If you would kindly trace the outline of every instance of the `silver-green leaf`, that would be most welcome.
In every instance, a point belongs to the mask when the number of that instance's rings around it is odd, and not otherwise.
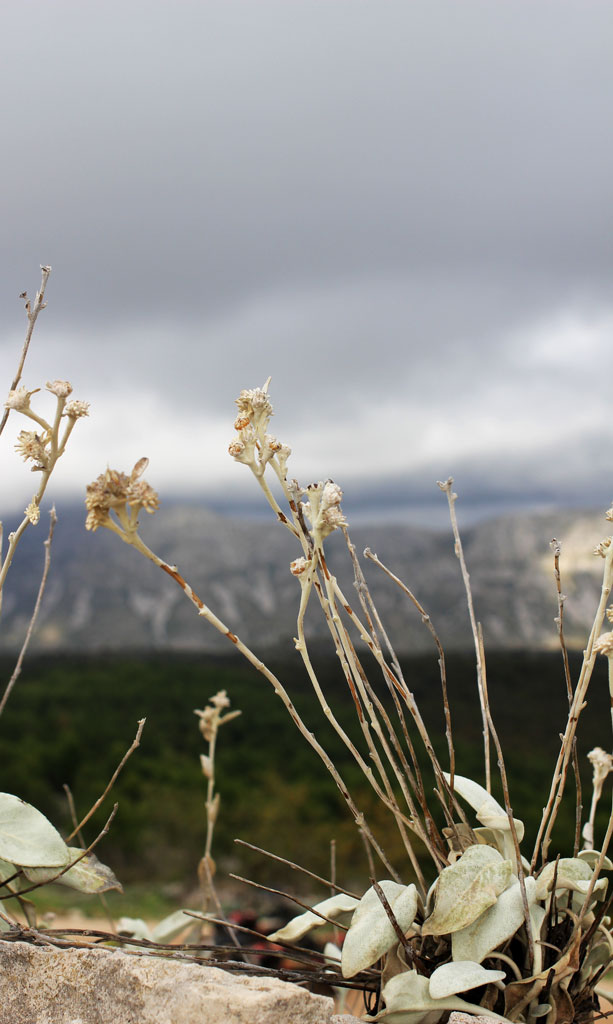
[[[453,933],[467,927],[496,902],[497,897],[509,886],[512,878],[512,862],[503,859],[500,853],[490,846],[476,845],[468,848],[455,863],[441,872],[436,891],[434,913],[423,923],[422,935],[437,935]]]
[[[468,960],[444,963],[432,973],[429,982],[429,994],[434,999],[442,999],[455,994],[505,979],[505,971],[485,969],[478,963]]]
[[[313,928],[325,926],[326,921],[310,910],[290,920],[287,924],[268,937],[272,941],[281,941],[294,942],[300,939]],[[348,920],[348,915],[352,914],[360,902],[355,898],[339,893],[315,905],[313,909],[319,912],[327,918],[343,924]]]
[[[504,1024],[509,1024],[504,1018],[487,1009],[465,1001],[458,996],[453,996],[442,999],[433,999],[429,991],[429,979],[411,970],[393,977],[384,987],[382,993],[386,1008],[375,1016],[366,1016],[363,1020],[372,1022],[385,1021],[385,1024],[418,1024],[433,1011],[440,1013],[445,1010],[456,1010],[475,1015],[488,1017]]]
[[[80,848],[68,847],[70,862],[77,862],[56,879],[59,868],[34,868],[24,867],[24,874],[29,881],[35,884],[43,884],[52,880],[86,894],[99,894],[112,890],[122,891],[122,887],[110,868],[101,863],[93,853],[83,857],[83,852]]]
[[[465,928],[452,934],[452,957],[454,961],[463,961],[470,960],[480,964],[486,956],[514,935],[524,921],[524,910],[520,885],[518,881],[499,895],[497,901],[478,918]],[[528,905],[530,906],[536,901],[536,883],[533,877],[526,877],[525,884]]]
[[[31,805],[11,794],[0,793],[0,857],[21,867],[63,867],[68,863],[69,857],[68,848],[59,834],[43,814]]]
[[[371,966],[399,940],[375,889],[371,887],[361,899],[353,915],[342,949],[342,973],[345,978],[354,977],[358,972]],[[418,895],[415,885],[404,886],[391,880],[383,880],[379,884],[403,933],[409,930],[415,919],[418,903]]]

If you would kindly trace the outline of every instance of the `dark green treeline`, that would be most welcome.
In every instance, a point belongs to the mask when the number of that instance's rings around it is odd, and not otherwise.
[[[368,877],[364,850],[343,801],[320,761],[297,731],[267,680],[235,657],[150,655],[40,658],[29,659],[0,721],[1,789],[16,794],[43,810],[64,834],[70,829],[64,784],[69,785],[81,816],[98,797],[134,736],[138,718],[148,718],[141,745],[126,766],[110,798],[86,828],[86,840],[93,840],[117,799],[120,810],[98,853],[124,881],[179,881],[191,888],[204,839],[204,783],[198,755],[207,751],[192,710],[204,707],[210,695],[223,688],[243,715],[220,730],[217,753],[217,785],[222,800],[213,849],[221,870],[237,870],[272,885],[286,879],[278,866],[234,846],[237,836],[327,875],[330,837],[337,840],[338,878],[359,883]],[[515,816],[525,820],[529,831],[523,849],[529,854],[566,719],[567,697],[559,654],[494,654],[488,660],[488,678],[493,712],[504,748]],[[267,662],[281,679],[307,723],[328,750],[402,877],[410,877],[395,828],[319,711],[300,663],[272,655]],[[458,772],[483,783],[482,725],[476,694],[474,656],[458,653],[447,660],[448,682]],[[404,660],[405,678],[415,694],[444,767],[448,766],[439,674],[435,656]],[[584,784],[584,803],[589,809],[591,772],[585,755],[595,745],[612,748],[606,667],[599,665],[580,726],[579,750]],[[335,659],[314,658],[320,681],[343,726],[360,742],[354,709]],[[563,855],[571,855],[575,813],[572,779],[555,839]],[[2,658],[0,679],[8,680],[13,663]],[[425,756],[419,750],[427,787],[432,786]],[[608,817],[610,796],[605,792],[602,816]],[[578,658],[572,658],[573,679],[578,673]],[[381,683],[373,663],[372,680]]]

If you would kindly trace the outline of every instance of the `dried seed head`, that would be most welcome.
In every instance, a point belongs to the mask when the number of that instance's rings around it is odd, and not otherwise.
[[[594,788],[601,788],[603,781],[613,769],[613,756],[599,747],[595,747],[587,756],[592,765],[593,775],[593,782]]]
[[[597,653],[602,654],[608,657],[613,657],[613,632],[607,632],[598,637],[594,643],[593,650]]]
[[[222,690],[209,699],[210,704],[211,704],[216,708],[220,710],[230,706],[231,702],[227,695],[227,691]]]
[[[38,506],[33,499],[25,510],[25,514],[29,521],[33,525],[37,525],[40,519],[40,510]]]
[[[343,526],[347,525],[346,519],[339,506],[335,505],[323,510],[321,516],[321,535],[323,539],[336,529]]]
[[[321,496],[321,506],[325,509],[340,505],[343,495],[341,488],[331,480],[328,480],[324,485]]]
[[[21,387],[10,391],[4,408],[20,411],[27,411],[30,407],[30,397],[41,389],[35,389],[29,392],[25,387]]]
[[[295,576],[301,576],[308,568],[310,563],[305,557],[301,556],[290,563],[290,572]]]
[[[600,556],[604,558],[606,557],[607,551],[611,544],[611,537],[607,537],[600,542],[594,549],[593,553]]]
[[[234,426],[237,431],[241,431],[249,425],[250,421],[249,417],[242,415],[238,415],[234,423]]]
[[[267,392],[262,388],[256,388],[254,389],[243,389],[236,400],[239,412],[239,417],[247,418],[251,423],[255,417],[261,418],[264,417],[269,417],[273,415],[273,410]]]
[[[30,460],[34,462],[33,471],[39,471],[47,468],[49,461],[48,453],[45,446],[47,440],[33,431],[28,431],[22,430],[15,445],[15,449],[22,457],[26,461]]]
[[[136,480],[130,482],[126,492],[126,501],[132,507],[137,506],[144,509],[147,513],[152,514],[159,508],[159,497],[156,491],[144,480]]]
[[[89,415],[90,403],[79,400],[72,400],[66,404],[63,415],[75,419],[81,418]]]
[[[47,381],[46,389],[57,397],[66,399],[71,394],[73,389],[70,382],[62,380],[56,380],[52,382]]]

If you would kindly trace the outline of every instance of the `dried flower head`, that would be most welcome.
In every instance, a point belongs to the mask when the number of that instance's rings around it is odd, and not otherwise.
[[[30,397],[41,389],[35,389],[29,392],[24,386],[10,391],[6,402],[5,403],[5,408],[20,411],[27,411],[30,407]]]
[[[295,576],[301,576],[309,567],[310,563],[305,557],[301,556],[290,563],[290,572]]]
[[[37,525],[40,519],[40,508],[33,499],[25,510],[25,514],[29,521],[33,525]]]
[[[594,549],[593,554],[605,558],[608,550],[611,544],[611,537],[607,537],[602,540]]]
[[[613,756],[599,747],[597,747],[588,753],[587,757],[592,765],[594,780],[594,784],[601,783],[613,769]]]
[[[40,471],[46,469],[49,463],[49,457],[46,447],[46,438],[42,437],[33,431],[22,430],[19,435],[15,447],[16,451],[20,454],[25,461],[31,460],[36,464],[32,467],[32,471]]]
[[[94,531],[100,526],[109,525],[109,518],[111,509],[119,510],[127,504],[134,510],[144,509],[147,513],[154,513],[159,507],[159,497],[153,488],[145,481],[139,479],[148,464],[148,459],[143,458],[136,463],[129,478],[124,472],[108,469],[86,488],[85,504],[88,511],[86,522],[86,529]]]
[[[66,404],[63,415],[75,419],[81,418],[89,415],[90,403],[79,400],[72,400]]]
[[[147,513],[152,514],[159,508],[159,497],[156,491],[144,480],[131,480],[126,492],[126,500],[129,505],[133,507],[137,506],[145,510]]]
[[[613,632],[607,632],[598,637],[594,643],[594,651],[609,657],[613,657]]]
[[[322,509],[320,531],[323,539],[336,529],[348,524],[339,506],[335,505],[323,510]]]
[[[70,382],[62,380],[56,380],[52,382],[47,382],[46,389],[57,397],[66,399],[71,394],[73,389]]]
[[[321,504],[322,508],[326,509],[331,507],[340,505],[343,496],[343,492],[340,487],[331,480],[327,480],[324,486],[321,495]]]
[[[224,708],[229,707],[231,702],[227,695],[227,691],[223,690],[218,692],[214,696],[209,699],[210,703],[215,707],[220,710]]]

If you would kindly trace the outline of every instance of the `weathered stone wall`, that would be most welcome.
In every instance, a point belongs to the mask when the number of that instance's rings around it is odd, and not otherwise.
[[[19,942],[0,941],[0,1024],[291,1024],[331,1024],[333,1004],[330,998],[311,994],[298,986],[268,977],[245,977],[218,969],[148,956],[134,956],[120,951],[81,949],[62,950]]]

